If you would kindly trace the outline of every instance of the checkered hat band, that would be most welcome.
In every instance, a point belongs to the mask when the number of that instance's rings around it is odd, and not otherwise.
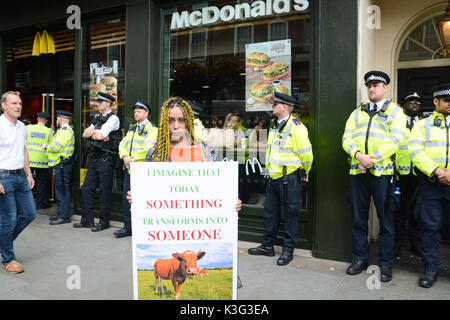
[[[443,90],[434,92],[433,97],[442,96],[450,96],[450,89],[446,89],[448,90]]]
[[[143,108],[148,112],[149,111],[147,107],[148,106],[146,106],[143,104],[138,102],[138,103],[135,104],[135,107],[139,107]]]
[[[112,101],[107,98],[100,95],[99,95],[97,99],[97,100],[101,100],[109,102],[110,102]]]
[[[412,98],[419,98],[420,100],[420,97],[416,94],[410,94],[412,95],[407,95],[409,96],[405,97],[405,100]]]
[[[377,80],[385,83],[387,82],[385,78],[378,76],[371,75],[369,78],[367,78],[366,82],[371,81],[375,81]]]

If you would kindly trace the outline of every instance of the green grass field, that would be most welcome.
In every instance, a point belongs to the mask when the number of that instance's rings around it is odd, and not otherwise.
[[[202,279],[198,279],[196,275],[191,278],[187,278],[180,288],[180,295],[179,300],[232,300],[232,270],[208,270],[209,275],[205,275]],[[155,286],[155,279],[153,271],[138,271],[138,294],[140,300],[175,300],[175,293],[171,280],[163,280],[164,293],[164,297],[162,297],[160,287],[158,287],[158,293],[156,293]]]

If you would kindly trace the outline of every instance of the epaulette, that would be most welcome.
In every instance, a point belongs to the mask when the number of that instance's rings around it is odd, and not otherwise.
[[[67,126],[63,126],[65,127],[61,128],[61,130],[66,130]]]
[[[299,125],[303,124],[302,123],[302,122],[295,118],[293,120],[294,124]]]
[[[370,103],[368,102],[363,102],[355,109],[361,108],[361,110],[366,111],[370,108],[369,107]]]
[[[423,113],[419,118],[419,120],[421,120],[425,119],[429,117],[434,113],[431,112],[429,113]]]

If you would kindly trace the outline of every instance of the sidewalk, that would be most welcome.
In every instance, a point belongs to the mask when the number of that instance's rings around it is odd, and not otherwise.
[[[113,222],[112,228],[99,232],[93,232],[89,229],[73,229],[73,223],[55,226],[48,225],[48,215],[54,214],[55,206],[51,209],[38,211],[37,218],[19,237],[15,243],[16,258],[25,266],[25,272],[17,275],[7,274],[4,270],[0,270],[0,299],[52,299],[62,300],[99,299],[104,300],[125,299],[133,299],[131,237],[116,239],[113,235],[113,231],[121,227],[121,222]],[[418,278],[422,271],[422,263],[405,249],[402,258],[393,266],[393,280],[388,283],[381,283],[381,289],[368,290],[367,281],[372,274],[364,273],[354,276],[346,276],[347,263],[314,258],[310,256],[309,251],[297,250],[295,258],[288,266],[280,267],[276,265],[276,257],[255,257],[247,254],[247,248],[258,245],[253,243],[239,242],[238,271],[244,287],[238,290],[239,300],[290,300],[313,299],[386,299],[428,299],[433,300],[450,299],[450,273],[447,268],[450,264],[450,249],[448,245],[441,245],[441,275],[431,290],[418,287]],[[71,290],[67,288],[66,282],[70,282],[70,266],[77,266],[81,272],[81,288]],[[78,221],[80,217],[74,215],[73,222]],[[280,248],[276,248],[276,253],[280,254]]]

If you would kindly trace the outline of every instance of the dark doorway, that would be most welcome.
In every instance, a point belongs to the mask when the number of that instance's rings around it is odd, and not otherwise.
[[[23,30],[15,40],[10,39],[8,49],[7,74],[7,90],[19,91],[21,94],[23,108],[21,120],[28,116],[32,119],[32,123],[36,123],[36,113],[41,111],[45,103],[45,111],[51,114],[53,108],[53,115],[56,110],[64,110],[73,112],[74,76],[74,33],[67,30],[56,31],[51,31],[54,41],[56,49],[56,53],[48,53],[37,56],[32,55],[34,39],[35,33],[28,30]],[[54,96],[46,101],[42,94],[53,94]],[[28,36],[24,37],[25,31]]]
[[[440,84],[446,83],[450,83],[450,66],[446,67],[415,68],[411,69],[398,69],[398,100],[400,104],[402,100],[410,91],[417,91],[421,92],[424,98],[423,104],[422,104],[424,112],[431,112],[435,109],[432,97],[432,88]],[[450,235],[448,215],[444,215],[443,219],[442,240],[446,242],[450,241]]]
[[[424,97],[423,110],[426,112],[432,112],[434,109],[434,105],[432,99],[431,89],[437,85],[450,82],[450,66],[446,67],[415,68],[411,69],[398,69],[398,102],[401,103],[401,101],[410,91],[420,91]]]

